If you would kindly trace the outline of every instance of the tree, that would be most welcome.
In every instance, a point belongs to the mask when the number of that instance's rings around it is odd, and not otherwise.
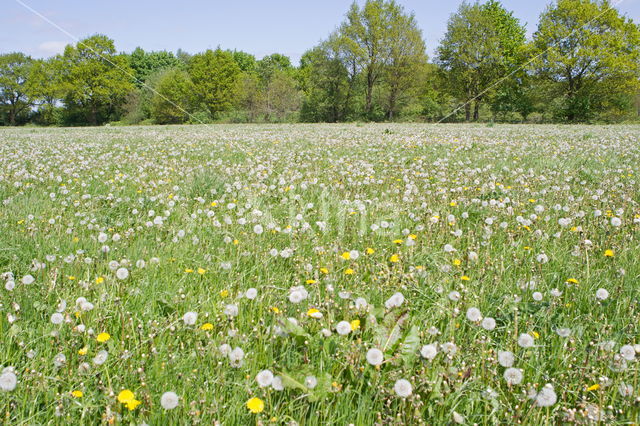
[[[242,72],[249,73],[254,73],[256,70],[257,62],[255,56],[249,53],[242,51],[234,50],[230,51],[235,61]]]
[[[199,101],[210,113],[214,118],[218,113],[229,110],[234,104],[236,97],[241,72],[231,53],[218,48],[214,51],[210,50],[192,57],[189,64],[189,73],[194,84]]]
[[[22,113],[28,110],[31,105],[31,101],[28,96],[27,82],[33,61],[28,57],[21,53],[0,54],[0,106],[8,113],[8,121],[10,125],[15,125],[18,117]]]
[[[484,4],[477,3],[471,4],[464,2],[449,20],[446,33],[437,51],[438,63],[446,74],[449,93],[465,104],[465,120],[471,121],[471,104],[474,103],[473,119],[478,121],[480,106],[485,98],[491,96],[492,92],[485,93],[494,83],[509,75],[518,67],[521,60],[519,53],[525,43],[525,29],[512,14],[504,9],[498,1],[492,0]]]
[[[559,117],[571,121],[584,121],[593,118],[596,113],[611,108],[624,108],[625,97],[628,101],[628,107],[632,110],[632,96],[639,87],[640,59],[640,30],[631,20],[623,16],[606,0],[558,0],[556,4],[549,6],[541,16],[537,31],[533,37],[534,54],[536,58],[534,67],[540,77],[552,83],[551,97],[559,95]]]
[[[30,69],[27,82],[27,88],[29,96],[33,104],[37,106],[37,110],[32,120],[42,124],[55,124],[56,120],[55,113],[60,109],[57,105],[63,94],[61,90],[61,79],[62,71],[60,58],[56,56],[45,60],[42,59],[34,60]]]
[[[301,94],[297,87],[296,80],[288,73],[280,70],[275,72],[272,76],[266,88],[265,99],[265,107],[268,118],[273,121],[284,121],[292,114],[297,112],[300,108],[301,102]]]
[[[172,67],[177,67],[181,65],[181,61],[175,57],[173,53],[165,51],[145,52],[142,48],[138,47],[130,54],[130,66],[134,72],[135,78],[135,83],[137,87],[141,87],[152,73]]]
[[[91,125],[95,125],[108,118],[108,114],[116,107],[133,88],[132,79],[133,72],[128,64],[127,58],[123,55],[117,54],[113,41],[104,35],[95,35],[78,42],[75,46],[71,45],[67,46],[61,59],[62,63],[61,87],[64,94],[64,101],[67,108],[79,106]]]
[[[195,88],[188,73],[177,68],[172,68],[164,71],[161,75],[155,87],[156,93],[152,100],[151,113],[152,118],[159,124],[172,124],[183,123],[188,120],[195,98]]]

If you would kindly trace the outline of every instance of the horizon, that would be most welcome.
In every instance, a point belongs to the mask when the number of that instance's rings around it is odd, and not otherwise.
[[[167,50],[175,53],[179,48],[191,54],[219,47],[226,50],[242,50],[260,58],[273,53],[280,53],[290,57],[293,64],[297,65],[302,54],[328,36],[342,22],[352,0],[330,0],[324,3],[304,4],[287,0],[282,0],[268,5],[255,2],[231,4],[200,4],[196,1],[188,1],[177,11],[144,0],[133,4],[117,0],[108,4],[95,4],[73,3],[53,7],[42,0],[27,1],[10,0],[0,23],[5,30],[0,37],[0,54],[19,51],[35,58],[49,57],[62,52],[65,46],[76,42],[67,35],[27,9],[22,3],[38,12],[78,39],[95,34],[103,34],[113,39],[119,52],[132,52],[137,46],[147,51]],[[447,22],[451,14],[455,13],[462,1],[449,3],[430,1],[407,0],[397,2],[408,12],[413,12],[426,42],[429,59],[433,59],[435,51],[446,29]],[[526,2],[515,0],[503,0],[503,5],[526,26],[528,38],[535,32],[539,16],[551,1]],[[622,0],[614,7],[636,22],[640,21],[640,0]],[[222,20],[219,15],[239,18]],[[195,17],[191,11],[197,8],[200,12]],[[271,31],[275,28],[286,28],[286,31]],[[166,28],[180,31],[177,35]],[[123,9],[128,19],[122,19]]]

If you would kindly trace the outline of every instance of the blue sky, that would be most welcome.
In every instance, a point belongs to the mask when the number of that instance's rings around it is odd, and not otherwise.
[[[245,50],[259,57],[275,52],[286,54],[296,62],[303,53],[328,35],[343,19],[352,0],[271,0],[237,1],[199,0],[157,1],[143,0],[78,1],[74,0],[20,0],[75,36],[82,37],[96,33],[103,33],[114,39],[118,50],[131,52],[137,45],[147,50],[176,50],[180,48],[193,53],[216,47]],[[0,52],[21,51],[36,57],[42,57],[61,52],[65,44],[71,42],[70,38],[26,9],[17,0],[3,0],[2,13],[0,17]],[[446,21],[462,1],[454,0],[397,0],[406,10],[414,12],[427,44],[428,52],[432,55],[446,28]],[[530,34],[534,31],[540,14],[551,0],[503,0],[503,4],[525,23]],[[617,8],[640,24],[640,0],[622,0]]]

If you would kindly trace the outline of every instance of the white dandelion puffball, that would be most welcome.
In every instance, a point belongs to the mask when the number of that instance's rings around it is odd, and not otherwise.
[[[384,360],[384,357],[383,352],[376,348],[371,348],[373,349],[369,349],[366,355],[366,359],[369,364],[376,366],[381,365]]]
[[[116,277],[121,280],[123,280],[127,279],[129,275],[129,271],[126,268],[122,267],[116,270]]]
[[[635,357],[635,348],[631,345],[625,345],[620,348],[620,355],[626,360],[630,361],[634,359]]]
[[[540,407],[549,407],[553,405],[557,402],[557,396],[553,387],[551,384],[547,384],[535,397],[536,405]]]
[[[263,233],[263,229],[262,225],[258,224],[254,226],[253,230],[255,234],[259,235]]]
[[[611,220],[611,225],[615,227],[617,227],[621,226],[622,222],[620,218],[616,217],[612,217]]]
[[[61,324],[64,320],[64,316],[60,313],[56,312],[57,313],[52,314],[50,320],[53,324],[57,325]]]
[[[32,284],[35,280],[35,278],[31,275],[26,275],[22,278],[21,282],[26,285]]]
[[[420,349],[420,353],[422,357],[429,360],[433,360],[437,355],[438,352],[437,347],[435,344],[427,344],[429,345],[425,345]]]
[[[523,379],[523,375],[520,369],[519,369],[511,367],[506,369],[503,376],[508,385],[516,385],[521,383]]]
[[[256,298],[258,293],[257,289],[255,288],[249,288],[245,293],[245,297],[250,300],[252,300]]]
[[[345,335],[349,334],[351,330],[351,326],[349,322],[347,321],[340,321],[336,326],[336,330],[339,335]]]
[[[494,318],[488,317],[487,317],[482,320],[481,324],[484,329],[488,331],[494,330],[496,326],[496,322]]]
[[[224,314],[230,317],[234,317],[238,316],[239,310],[237,305],[233,304],[228,304],[225,306],[224,313]]]
[[[193,325],[196,323],[198,315],[196,312],[188,312],[183,315],[183,320],[186,326],[187,325]]]
[[[476,322],[481,320],[482,316],[481,312],[478,308],[472,307],[467,310],[466,315],[467,319],[472,322]]]
[[[179,398],[177,394],[175,392],[169,391],[162,394],[160,402],[162,407],[166,410],[171,410],[177,407],[179,403]]]
[[[609,297],[609,293],[606,289],[602,288],[601,288],[596,291],[596,298],[600,300],[605,300]]]
[[[100,350],[93,359],[93,363],[96,365],[101,365],[105,363],[108,357],[108,352],[105,350]]]
[[[17,384],[17,377],[15,373],[11,370],[5,369],[0,376],[0,390],[7,392],[12,391],[16,388]]]
[[[499,351],[498,354],[498,362],[501,366],[506,367],[512,367],[514,363],[515,359],[515,357],[513,353],[509,351]]]
[[[529,348],[533,346],[534,344],[534,340],[532,336],[526,333],[522,333],[518,338],[518,345],[523,348]]]
[[[273,384],[274,377],[273,373],[269,370],[261,370],[256,376],[256,380],[259,386],[262,387],[267,387]]]
[[[317,378],[314,376],[307,376],[304,382],[306,387],[310,389],[314,389],[317,386],[318,382]]]
[[[403,303],[405,299],[402,293],[398,292],[394,294],[385,302],[385,306],[388,310],[389,309],[396,307],[400,307]]]
[[[280,391],[284,390],[284,386],[282,380],[283,379],[279,376],[275,376],[273,379],[271,386],[273,390]]]
[[[395,394],[402,398],[406,398],[412,394],[412,386],[410,382],[408,380],[404,379],[400,379],[395,382],[394,387]]]

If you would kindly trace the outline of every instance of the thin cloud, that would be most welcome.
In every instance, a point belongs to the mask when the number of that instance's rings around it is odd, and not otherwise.
[[[65,47],[68,43],[64,41],[46,41],[39,45],[37,50],[41,53],[47,55],[55,55],[63,52]]]

